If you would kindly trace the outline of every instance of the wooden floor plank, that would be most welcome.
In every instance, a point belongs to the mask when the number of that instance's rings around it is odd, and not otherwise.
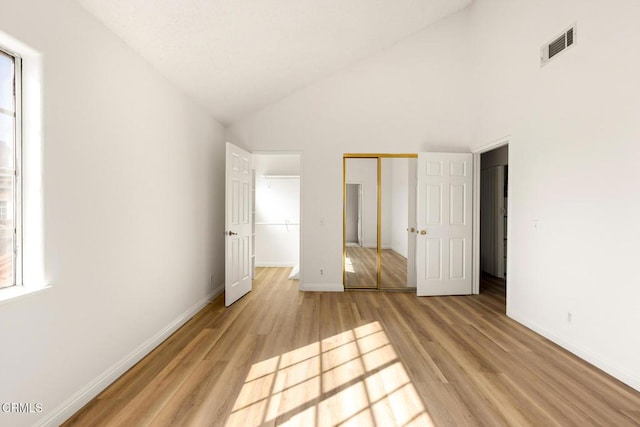
[[[176,426],[262,426],[291,425],[314,426],[355,425],[361,426],[458,425],[498,426],[519,425],[578,426],[593,425],[640,426],[640,394],[505,316],[505,281],[483,276],[480,296],[419,298],[409,293],[358,291],[339,293],[300,293],[297,281],[287,280],[288,269],[262,268],[253,283],[253,291],[226,309],[220,296],[64,424],[68,426]]]
[[[374,288],[378,287],[377,278],[377,249],[354,246],[346,246],[346,252],[348,267],[345,275],[347,288],[364,288],[362,287]],[[381,249],[381,271],[379,289],[396,289],[403,290],[410,289],[407,285],[407,258],[403,256],[391,249]],[[411,287],[415,289],[415,285]]]

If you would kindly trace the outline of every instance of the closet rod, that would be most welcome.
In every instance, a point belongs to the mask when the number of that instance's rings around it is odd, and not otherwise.
[[[262,177],[265,179],[299,179],[300,177],[300,175],[263,175]]]

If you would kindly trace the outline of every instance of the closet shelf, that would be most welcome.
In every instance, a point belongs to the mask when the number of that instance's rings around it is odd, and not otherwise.
[[[263,175],[262,178],[267,179],[299,179],[300,177],[300,175]]]
[[[283,223],[277,222],[256,222],[255,225],[293,225],[291,226],[301,225],[298,223],[287,223],[281,222]]]

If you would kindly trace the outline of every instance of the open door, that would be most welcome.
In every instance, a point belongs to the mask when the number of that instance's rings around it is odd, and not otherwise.
[[[227,142],[226,149],[225,224],[225,305],[229,306],[246,294],[251,291],[251,271],[250,266],[252,225],[251,220],[252,183],[251,174],[251,154],[244,150],[232,144]]]
[[[417,238],[416,256],[417,262],[417,296],[454,295],[463,295],[472,294],[472,240],[473,234],[472,221],[473,161],[472,153],[418,153]]]

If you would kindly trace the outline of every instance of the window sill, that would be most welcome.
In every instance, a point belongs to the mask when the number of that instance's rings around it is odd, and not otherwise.
[[[8,288],[0,289],[0,305],[18,299],[32,295],[51,288],[50,284],[43,286],[37,287],[29,286],[27,287],[23,286],[13,286]]]

